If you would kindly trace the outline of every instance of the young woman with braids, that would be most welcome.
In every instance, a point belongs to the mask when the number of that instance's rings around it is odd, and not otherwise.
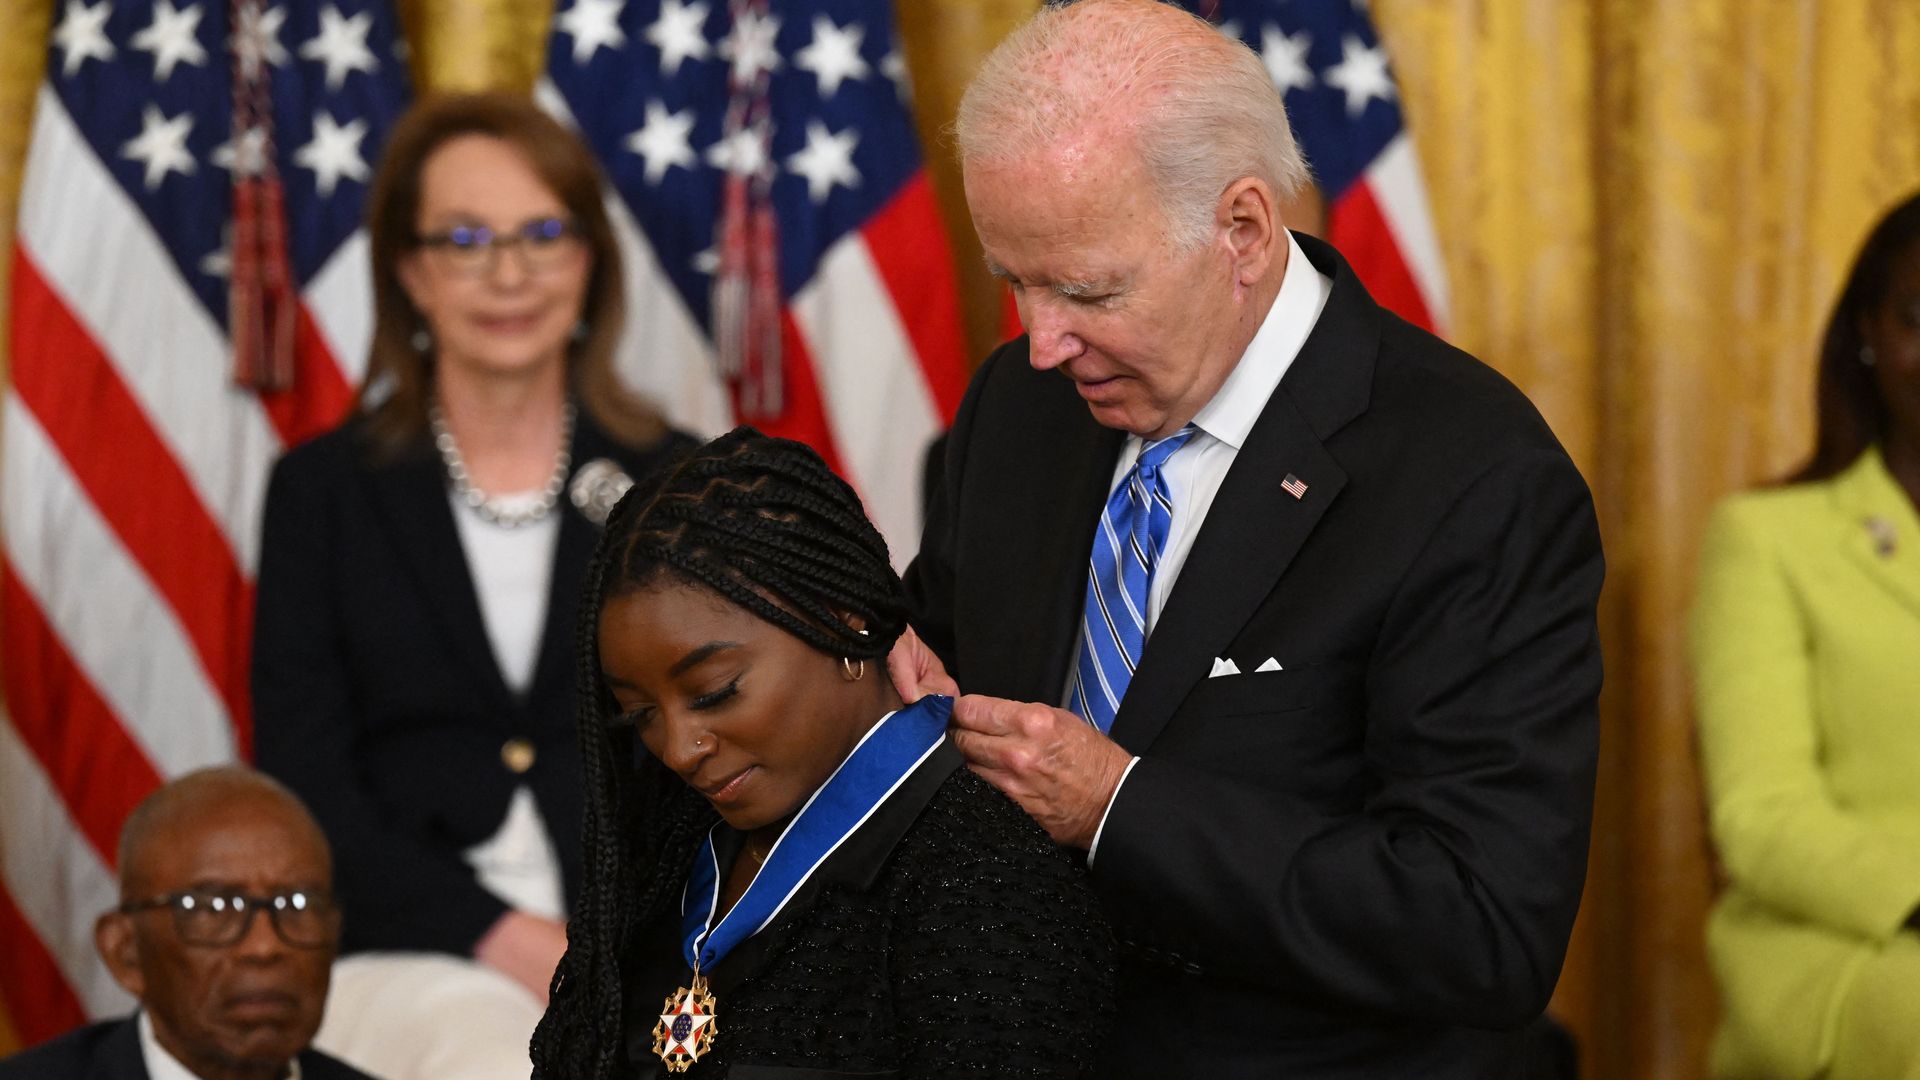
[[[950,699],[934,696],[903,706],[883,661],[905,623],[904,597],[885,545],[851,490],[808,447],[741,428],[709,444],[616,507],[587,572],[579,632],[580,738],[586,761],[585,880],[548,1012],[532,1042],[536,1077],[592,1080],[677,1073],[715,1077],[1084,1076],[1100,1038],[1111,988],[1110,935],[1079,872],[1020,809],[966,769],[944,734]]]

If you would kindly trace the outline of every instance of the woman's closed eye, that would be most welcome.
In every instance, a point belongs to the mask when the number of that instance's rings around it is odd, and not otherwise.
[[[655,706],[647,704],[626,707],[612,717],[611,724],[617,727],[632,727],[636,729],[644,728],[656,711]]]
[[[739,678],[735,677],[719,688],[688,699],[687,707],[695,711],[706,711],[718,707],[736,695],[739,690]],[[614,724],[642,729],[658,714],[658,706],[651,704],[635,704],[626,707],[612,719]]]
[[[714,708],[736,695],[739,690],[739,680],[736,676],[725,685],[713,691],[695,697],[689,700],[689,707],[697,711],[702,711]]]

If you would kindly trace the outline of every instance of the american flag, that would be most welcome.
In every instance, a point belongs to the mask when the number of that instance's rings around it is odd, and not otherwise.
[[[1447,313],[1446,280],[1418,162],[1404,122],[1386,52],[1368,16],[1364,0],[1182,0],[1186,5],[1259,52],[1276,86],[1281,89],[1295,134],[1329,209],[1326,238],[1343,253],[1376,300],[1413,323],[1437,331],[1445,328]]]
[[[268,470],[281,449],[338,421],[364,364],[372,310],[361,221],[365,185],[389,125],[409,95],[392,8],[382,0],[250,2],[65,0],[55,15],[26,167],[12,276],[12,372],[0,451],[0,687],[0,993],[16,1031],[29,1044],[130,1005],[94,955],[92,920],[117,902],[115,842],[127,811],[165,779],[248,752],[248,655],[258,522]],[[237,384],[229,324],[234,269],[271,270],[276,250],[297,292],[289,328],[294,372],[291,388],[261,394]],[[236,178],[284,192],[285,220],[251,219],[239,232],[257,243],[233,249]],[[263,95],[236,111],[236,67],[265,75]],[[272,117],[236,133],[235,115]]]
[[[550,108],[576,124],[613,181],[612,208],[626,252],[628,315],[622,374],[662,405],[679,425],[711,435],[742,421],[813,445],[861,494],[901,566],[918,548],[924,450],[956,410],[966,375],[953,269],[908,106],[908,82],[888,0],[561,0],[554,22],[543,95]]]

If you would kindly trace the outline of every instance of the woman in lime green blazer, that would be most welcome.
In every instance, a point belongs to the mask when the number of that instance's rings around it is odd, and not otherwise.
[[[1920,753],[1920,371],[1920,196],[1895,208],[1868,237],[1829,325],[1819,371],[1819,439],[1813,461],[1787,484],[1730,498],[1713,515],[1701,561],[1691,638],[1701,748],[1714,841],[1729,880],[1708,920],[1706,944],[1722,997],[1723,1019],[1713,1050],[1713,1074],[1721,1078],[1911,1080],[1920,1076]]]

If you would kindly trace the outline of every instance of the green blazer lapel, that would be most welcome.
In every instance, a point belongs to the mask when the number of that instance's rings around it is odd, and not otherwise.
[[[1876,446],[1833,481],[1834,502],[1839,516],[1842,547],[1870,578],[1920,615],[1920,514],[1888,471]]]

